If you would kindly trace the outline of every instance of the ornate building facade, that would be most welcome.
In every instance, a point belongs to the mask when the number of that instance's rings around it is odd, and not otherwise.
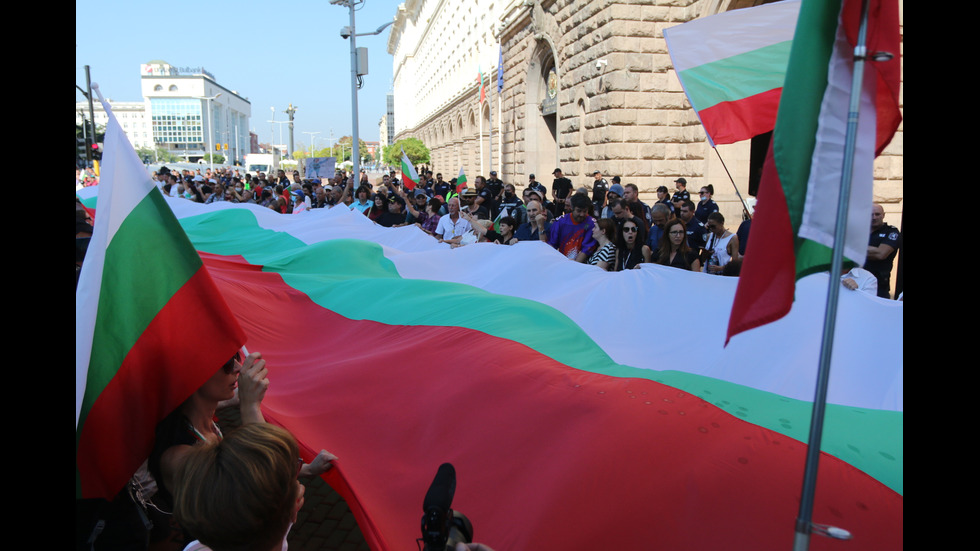
[[[400,6],[387,48],[394,58],[395,140],[414,135],[431,148],[433,168],[454,176],[462,166],[471,181],[473,176],[497,170],[502,180],[522,188],[531,172],[550,188],[551,172],[559,166],[577,187],[591,183],[593,170],[600,170],[607,180],[620,175],[623,184],[635,183],[648,203],[660,184],[674,190],[673,179],[685,177],[694,196],[702,185],[713,184],[722,213],[736,225],[743,210],[731,182],[733,178],[744,198],[753,192],[768,136],[712,149],[674,73],[662,29],[721,12],[767,3],[761,0],[409,0]],[[875,200],[885,204],[888,222],[900,226],[903,191],[902,127],[875,166]],[[488,76],[487,100],[481,103],[477,74]],[[502,84],[498,91],[498,66],[502,64]]]

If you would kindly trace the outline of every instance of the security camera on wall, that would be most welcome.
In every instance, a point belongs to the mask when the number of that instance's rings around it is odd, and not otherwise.
[[[601,70],[603,66],[607,65],[608,61],[604,59],[601,59],[596,61],[596,68],[597,70]]]

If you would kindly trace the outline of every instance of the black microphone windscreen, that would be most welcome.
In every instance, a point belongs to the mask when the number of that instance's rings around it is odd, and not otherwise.
[[[451,508],[456,486],[456,474],[453,465],[449,463],[443,463],[438,469],[432,484],[426,494],[423,503],[423,510],[426,511],[434,507],[447,511]]]

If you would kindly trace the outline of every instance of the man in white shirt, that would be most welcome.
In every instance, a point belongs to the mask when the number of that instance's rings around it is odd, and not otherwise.
[[[447,201],[448,214],[440,218],[434,235],[443,243],[458,243],[462,235],[471,229],[470,223],[466,220],[460,217],[460,209],[458,196],[454,196]]]
[[[845,272],[841,275],[841,282],[844,287],[852,291],[856,290],[868,293],[874,296],[878,295],[878,281],[876,276],[869,271],[859,267],[855,267]]]

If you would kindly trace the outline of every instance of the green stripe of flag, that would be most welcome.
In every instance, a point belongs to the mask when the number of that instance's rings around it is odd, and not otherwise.
[[[786,81],[773,136],[773,155],[786,200],[794,235],[798,232],[801,223],[811,165],[811,158],[815,147],[820,107],[828,81],[827,67],[830,59],[841,5],[839,0],[832,0],[827,2],[806,2],[801,7],[799,21],[805,23],[798,25],[794,39],[790,61],[786,74]]]
[[[693,107],[699,111],[723,102],[741,100],[763,92],[782,87],[786,72],[786,64],[793,41],[785,41],[745,53],[705,64],[682,71],[680,75],[684,83]]]

